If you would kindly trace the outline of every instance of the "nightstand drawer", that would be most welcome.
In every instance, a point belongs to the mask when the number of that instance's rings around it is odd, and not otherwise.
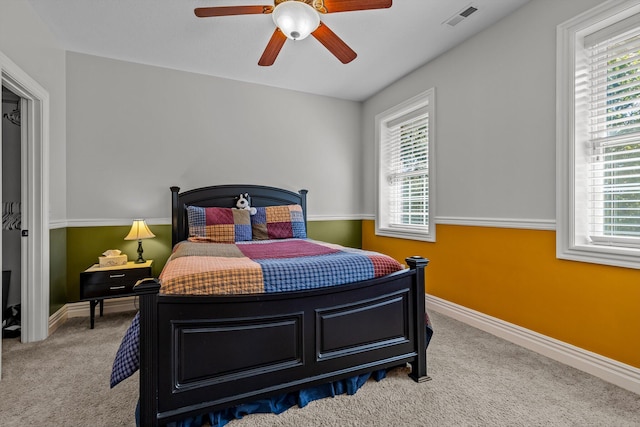
[[[98,298],[113,296],[121,294],[125,294],[133,292],[133,287],[138,280],[147,276],[143,275],[137,279],[129,278],[132,279],[127,281],[92,283],[85,283],[81,288],[81,299]]]
[[[132,293],[135,283],[141,279],[151,277],[151,268],[130,268],[128,269],[116,269],[107,271],[85,272],[81,273],[80,299],[107,298],[119,295]]]

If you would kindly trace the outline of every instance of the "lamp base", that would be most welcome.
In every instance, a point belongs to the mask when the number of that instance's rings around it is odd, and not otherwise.
[[[137,248],[138,257],[135,263],[145,263],[146,261],[143,257],[143,252],[142,241],[140,240],[138,240],[138,250]]]

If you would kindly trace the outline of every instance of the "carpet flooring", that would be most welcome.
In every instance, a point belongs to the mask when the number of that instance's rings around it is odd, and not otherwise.
[[[354,396],[340,396],[313,402],[304,408],[295,407],[280,415],[254,414],[230,423],[229,427],[372,426],[608,426],[616,427],[640,426],[640,396],[435,312],[430,314],[435,332],[428,353],[428,372],[433,381],[417,384],[407,377],[408,369],[396,369],[380,382],[370,380]],[[16,339],[3,339],[2,376],[0,383],[0,425],[4,427],[45,425],[50,426],[133,426],[138,389],[137,374],[112,389],[108,388],[110,369],[121,338],[135,313],[115,313],[96,319],[95,329],[89,329],[89,319],[71,318],[44,342],[22,344]]]

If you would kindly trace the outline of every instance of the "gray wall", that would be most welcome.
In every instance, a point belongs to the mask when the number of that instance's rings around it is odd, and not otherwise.
[[[217,183],[259,182],[295,190],[304,187],[310,189],[310,214],[319,218],[350,217],[374,214],[374,115],[428,88],[436,87],[437,170],[438,196],[437,215],[438,219],[510,219],[555,221],[555,25],[603,1],[597,0],[534,0],[495,25],[395,83],[362,104],[74,53],[64,54],[25,1],[3,0],[0,4],[0,49],[51,93],[51,220],[77,224],[114,221],[125,224],[131,217],[168,218],[167,186],[179,185],[185,189]]]
[[[373,214],[375,206],[374,115],[430,87],[436,87],[436,136],[437,196],[436,220],[454,223],[488,220],[507,223],[511,220],[554,223],[555,219],[555,83],[556,25],[602,2],[602,0],[533,0],[496,24],[390,86],[364,103],[363,111],[364,205],[367,213]]]
[[[184,190],[207,185],[237,183],[250,183],[276,186],[296,191],[302,188],[309,189],[309,214],[317,219],[334,217],[347,218],[359,216],[361,187],[360,122],[361,107],[359,103],[167,69],[75,53],[67,53],[67,146],[68,220],[71,225],[98,225],[111,222],[128,224],[133,217],[151,218],[156,221],[169,218],[169,186],[178,185]]]
[[[66,117],[65,52],[61,49],[51,33],[32,9],[28,2],[21,0],[0,0],[0,51],[32,78],[49,93],[50,99],[49,183],[50,199],[49,213],[52,224],[64,224],[67,215],[66,208]]]

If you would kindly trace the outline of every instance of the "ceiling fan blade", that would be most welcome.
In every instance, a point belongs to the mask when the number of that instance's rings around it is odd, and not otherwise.
[[[392,0],[322,0],[323,6],[316,9],[322,13],[328,13],[343,12],[363,10],[378,9],[388,8],[392,6]]]
[[[276,28],[261,57],[259,61],[258,60],[258,65],[263,66],[269,66],[273,65],[279,53],[287,38],[282,31],[278,28]]]
[[[269,5],[270,6],[232,6],[210,7],[203,7],[194,9],[194,12],[197,17],[207,17],[228,16],[235,15],[258,14],[268,14],[273,11],[274,7]]]
[[[344,64],[348,63],[355,59],[357,55],[348,45],[323,23],[313,32],[311,34]]]

